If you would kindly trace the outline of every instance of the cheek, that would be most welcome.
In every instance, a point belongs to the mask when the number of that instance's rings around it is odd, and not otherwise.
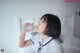
[[[44,24],[40,24],[42,25],[38,25],[38,32],[42,32],[40,33],[44,32],[44,31],[46,27],[46,25]]]

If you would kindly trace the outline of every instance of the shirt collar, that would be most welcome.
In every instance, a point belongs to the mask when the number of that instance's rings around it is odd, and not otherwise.
[[[45,44],[53,38],[51,37],[46,38],[46,40],[42,43],[42,38],[39,37],[39,42],[41,42],[41,44],[45,45],[43,44]]]

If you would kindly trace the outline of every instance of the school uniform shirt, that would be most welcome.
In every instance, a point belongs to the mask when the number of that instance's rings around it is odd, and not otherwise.
[[[34,42],[34,44],[30,46],[28,46],[20,49],[20,53],[63,53],[63,49],[60,42],[57,40],[56,39],[52,39],[51,37],[49,37],[42,43],[42,40],[41,41],[39,37],[41,35],[38,34],[31,39]],[[48,44],[46,44],[48,41],[50,41]],[[45,46],[41,46],[40,43]],[[52,40],[51,39],[52,39]],[[50,40],[51,40],[51,41]],[[46,44],[46,45],[45,44]]]

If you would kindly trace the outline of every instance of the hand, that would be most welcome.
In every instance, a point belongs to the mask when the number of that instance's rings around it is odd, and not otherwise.
[[[23,26],[22,31],[19,38],[21,39],[25,39],[25,36],[27,32],[29,32],[33,31],[33,23],[25,23]]]
[[[33,23],[25,23],[23,27],[23,30],[27,32],[33,31],[34,25],[33,27]]]

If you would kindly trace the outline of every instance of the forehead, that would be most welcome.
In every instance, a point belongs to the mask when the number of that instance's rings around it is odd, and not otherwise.
[[[47,21],[47,17],[44,16],[43,18],[42,16],[40,20],[45,21]]]
[[[41,18],[40,22],[46,22],[46,20],[42,19]]]

